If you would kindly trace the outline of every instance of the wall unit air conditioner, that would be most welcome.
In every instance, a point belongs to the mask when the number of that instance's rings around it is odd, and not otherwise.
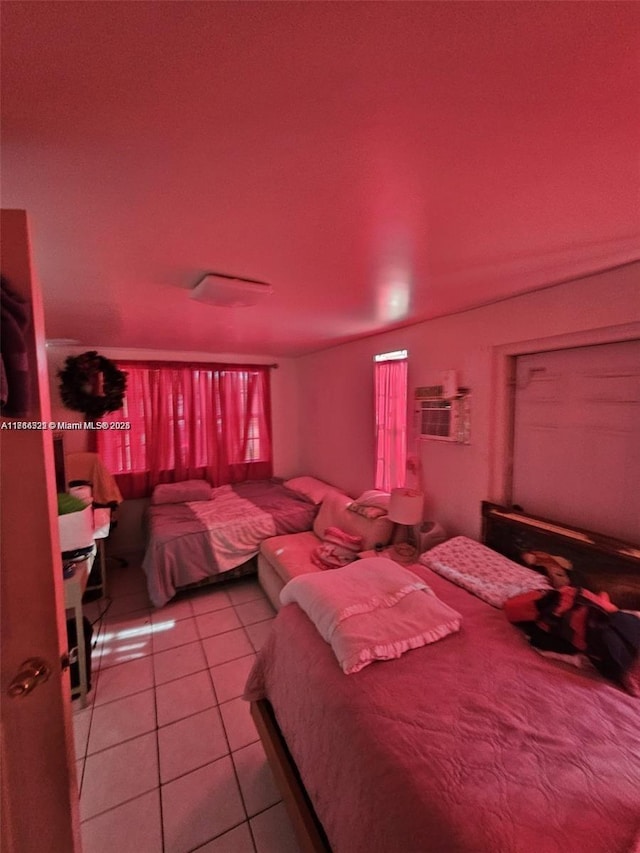
[[[448,399],[443,396],[443,386],[428,386],[415,389],[414,405],[415,425],[416,434],[419,439],[445,441],[465,444],[469,443],[470,411],[468,389],[459,388],[456,396]]]

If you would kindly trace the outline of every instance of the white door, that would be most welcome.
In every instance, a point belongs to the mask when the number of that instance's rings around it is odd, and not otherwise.
[[[1,211],[2,273],[12,288],[30,306],[32,321],[23,337],[26,347],[30,404],[24,419],[0,419],[0,446],[0,639],[2,652],[0,660],[0,806],[1,812],[0,849],[5,853],[81,853],[68,672],[62,673],[60,660],[67,647],[62,574],[58,540],[52,437],[50,430],[12,428],[19,422],[49,421],[50,410],[41,298],[37,285],[32,279],[27,221],[25,211]],[[20,690],[14,681],[28,659],[42,659],[50,670],[50,676],[24,695],[10,695]],[[19,340],[11,355],[20,351]]]

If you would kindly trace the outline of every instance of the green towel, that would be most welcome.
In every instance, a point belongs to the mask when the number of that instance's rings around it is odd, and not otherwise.
[[[86,508],[86,504],[81,500],[67,493],[57,493],[58,505],[58,516],[81,511]]]

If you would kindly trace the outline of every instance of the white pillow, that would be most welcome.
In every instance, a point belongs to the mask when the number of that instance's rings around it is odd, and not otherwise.
[[[298,493],[316,505],[321,503],[328,492],[340,492],[337,488],[325,482],[311,476],[301,476],[284,481],[283,485],[287,488]]]
[[[549,590],[551,587],[546,576],[514,562],[492,550],[480,543],[463,536],[458,536],[436,546],[419,557],[419,562],[495,607],[501,608],[506,600],[517,595],[534,590]]]
[[[181,482],[157,485],[152,492],[151,503],[155,505],[197,501],[204,501],[212,499],[212,486],[205,480],[189,480]]]

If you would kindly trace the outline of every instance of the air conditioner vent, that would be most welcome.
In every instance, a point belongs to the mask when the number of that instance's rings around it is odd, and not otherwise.
[[[418,438],[468,444],[470,432],[470,401],[468,392],[461,394],[453,399],[445,399],[441,396],[435,395],[431,392],[441,386],[430,386],[416,389],[414,410],[415,420],[415,430]]]

